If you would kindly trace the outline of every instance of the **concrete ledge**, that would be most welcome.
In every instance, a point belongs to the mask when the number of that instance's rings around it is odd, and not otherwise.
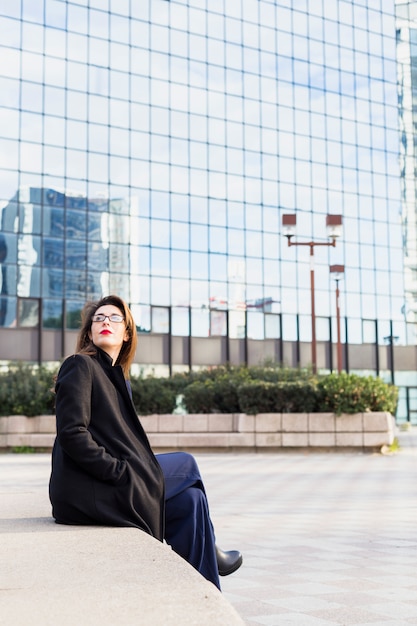
[[[33,623],[49,626],[140,626],[156,625],[242,626],[244,622],[220,592],[167,546],[136,529],[124,528],[59,526],[49,518],[29,518],[2,520],[0,527],[0,588],[1,596],[0,623],[26,626]]]
[[[268,450],[310,448],[335,448],[377,449],[393,443],[396,429],[394,416],[385,412],[371,412],[337,416],[331,413],[309,413],[260,414],[256,415],[236,414],[156,415],[140,417],[152,445],[158,451],[181,449],[196,450]],[[41,416],[30,418],[23,416],[0,417],[0,449],[8,450],[21,447],[40,449],[48,449],[52,447],[55,434],[55,416]]]

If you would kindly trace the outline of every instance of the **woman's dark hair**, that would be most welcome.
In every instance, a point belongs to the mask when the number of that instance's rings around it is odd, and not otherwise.
[[[97,354],[97,348],[93,343],[90,336],[92,321],[92,317],[99,308],[105,305],[112,305],[118,308],[122,314],[124,318],[129,338],[124,342],[117,359],[116,364],[122,367],[125,377],[128,378],[130,367],[134,358],[137,346],[137,333],[136,326],[131,312],[126,302],[118,296],[113,295],[109,295],[97,301],[86,303],[81,314],[81,326],[78,337],[76,348],[76,352],[91,355]]]

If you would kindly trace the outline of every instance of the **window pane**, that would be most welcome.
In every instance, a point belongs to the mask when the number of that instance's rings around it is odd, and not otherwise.
[[[172,308],[172,335],[179,336],[189,336],[190,332],[190,320],[189,311],[188,307],[180,308]]]
[[[89,293],[87,290],[87,277],[86,273],[82,270],[67,270],[65,276],[65,296],[70,298],[81,299],[85,293]],[[96,274],[92,276],[97,276],[100,276]]]
[[[230,338],[245,338],[245,311],[229,311],[229,334]]]
[[[63,285],[64,277],[63,270],[51,268],[43,270],[42,292],[42,296],[47,298],[48,296],[63,297]]]
[[[19,326],[23,326],[32,328],[36,328],[39,324],[39,300],[18,300],[18,314]]]
[[[169,334],[169,312],[168,308],[154,307],[152,309],[152,332],[156,333]]]
[[[2,265],[0,271],[0,293],[3,295],[16,295],[17,281],[17,265]]]
[[[265,339],[271,339],[280,338],[280,331],[279,316],[271,314],[265,314]]]
[[[227,315],[226,311],[214,310],[210,310],[210,336],[226,336],[227,332]]]
[[[255,339],[264,339],[264,317],[263,313],[259,312],[255,312],[249,311],[247,314],[247,334],[248,338]]]
[[[41,289],[40,285],[41,279],[41,267],[36,267],[24,265],[19,265],[19,271],[17,289],[17,295],[23,297],[41,297]]]
[[[152,304],[157,305],[164,305],[168,306],[170,303],[170,282],[168,278],[151,277],[151,300]]]
[[[42,326],[45,328],[62,328],[62,300],[55,300],[43,299],[42,318]]]
[[[151,323],[150,318],[151,310],[150,306],[144,306],[132,305],[131,309],[136,325],[138,332],[145,333],[149,333],[151,330]]]
[[[2,295],[0,298],[0,327],[11,327],[16,325],[16,311],[17,299],[14,297],[7,297]]]
[[[67,301],[66,306],[66,329],[79,329],[81,325],[81,312],[84,305],[84,301]]]

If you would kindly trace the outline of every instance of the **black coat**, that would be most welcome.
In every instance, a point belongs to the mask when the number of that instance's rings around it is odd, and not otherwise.
[[[53,515],[57,522],[68,524],[95,524],[136,527],[142,529],[162,541],[164,534],[164,479],[162,471],[153,453],[128,392],[121,366],[112,366],[111,358],[99,348],[95,357],[77,354],[66,359],[60,369],[56,384],[56,412],[57,434],[52,453],[52,468],[49,489]]]

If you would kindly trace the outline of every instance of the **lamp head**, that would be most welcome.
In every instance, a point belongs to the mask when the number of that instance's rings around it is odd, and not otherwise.
[[[282,217],[283,235],[287,237],[289,241],[295,234],[296,232],[296,214],[283,214]]]
[[[342,232],[342,215],[328,214],[326,217],[326,225],[328,237],[334,241],[341,236]]]
[[[344,265],[331,265],[330,268],[330,272],[333,278],[337,281],[343,278],[345,269]]]

